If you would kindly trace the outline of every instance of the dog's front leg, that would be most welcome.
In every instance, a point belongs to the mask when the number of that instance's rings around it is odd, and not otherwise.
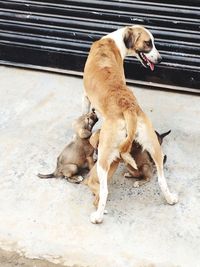
[[[99,197],[99,201],[97,211],[92,213],[90,218],[91,222],[95,224],[100,223],[102,223],[107,199],[108,191],[107,185],[108,171],[103,169],[98,160],[97,165],[97,172],[99,180],[100,186]]]
[[[82,113],[83,115],[89,112],[90,110],[91,103],[87,96],[86,95],[85,93],[82,98]]]

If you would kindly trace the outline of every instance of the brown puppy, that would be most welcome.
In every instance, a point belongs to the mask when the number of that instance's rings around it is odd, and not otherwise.
[[[134,141],[132,145],[131,152],[130,152],[132,156],[135,160],[138,168],[138,170],[133,169],[131,165],[127,165],[128,173],[125,173],[124,177],[129,178],[138,178],[138,180],[134,183],[134,187],[138,187],[141,186],[150,181],[150,180],[153,176],[154,166],[155,166],[149,154],[146,150],[143,150],[142,146],[136,142]],[[171,131],[171,130],[167,132],[162,134],[160,134],[155,131],[157,135],[160,145],[162,144],[164,137],[168,135]],[[167,158],[166,154],[164,157],[163,163],[165,163]]]
[[[154,44],[154,39],[152,35],[148,30],[141,26],[136,25],[122,28],[101,38],[92,45],[84,70],[84,112],[90,108],[90,104],[101,113],[104,119],[100,134],[97,167],[97,172],[100,184],[100,198],[98,208],[96,212],[92,213],[90,218],[92,223],[102,223],[108,193],[107,184],[107,180],[110,172],[112,173],[117,166],[119,158],[123,158],[126,162],[130,157],[130,152],[133,140],[136,140],[143,148],[149,152],[156,166],[158,177],[158,182],[166,200],[170,205],[175,204],[178,200],[177,196],[169,191],[163,171],[163,154],[152,124],[149,119],[140,107],[132,91],[126,85],[123,64],[124,58],[129,55],[136,56],[141,63],[152,70],[154,69],[154,64],[161,62],[161,57]],[[137,167],[133,159],[130,165],[137,169]]]
[[[92,145],[90,144],[89,139],[92,133],[92,129],[95,124],[98,120],[97,116],[94,110],[89,113],[80,117],[73,123],[73,127],[75,131],[75,135],[74,140],[67,145],[57,159],[57,165],[56,169],[53,173],[44,175],[45,174],[37,174],[41,178],[66,177],[69,182],[79,183],[83,180],[83,176],[77,176],[78,172],[83,168],[87,167],[92,168],[94,164],[93,157],[94,149]]]

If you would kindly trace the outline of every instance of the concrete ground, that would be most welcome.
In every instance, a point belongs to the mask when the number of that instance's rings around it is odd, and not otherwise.
[[[133,179],[124,178],[125,167],[121,164],[109,187],[109,196],[107,206],[108,213],[105,217],[102,225],[92,225],[89,220],[90,213],[94,211],[92,204],[93,197],[87,187],[83,185],[71,184],[64,180],[57,179],[41,180],[35,175],[39,172],[49,173],[55,168],[56,158],[73,134],[71,126],[72,122],[81,112],[81,101],[83,86],[82,79],[62,75],[0,66],[0,173],[0,248],[13,253],[19,253],[27,258],[45,260],[42,265],[30,265],[22,264],[18,266],[52,266],[47,261],[68,266],[97,267],[200,267],[200,153],[198,152],[200,143],[200,101],[199,96],[134,88],[134,92],[144,111],[148,114],[157,130],[161,132],[171,129],[173,133],[165,139],[163,146],[164,152],[169,156],[165,169],[167,180],[171,191],[178,193],[180,201],[174,206],[167,205],[161,193],[155,177],[151,182],[139,188],[133,188]],[[6,260],[0,263],[0,267],[5,267]],[[13,265],[7,266],[14,266],[18,264],[13,256]]]

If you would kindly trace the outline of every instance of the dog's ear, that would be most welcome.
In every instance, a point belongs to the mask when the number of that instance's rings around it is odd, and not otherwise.
[[[134,46],[140,36],[140,33],[135,31],[131,28],[129,26],[126,30],[124,37],[124,42],[127,49],[135,48],[134,47]]]

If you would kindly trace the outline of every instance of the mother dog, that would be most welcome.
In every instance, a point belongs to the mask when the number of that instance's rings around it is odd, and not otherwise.
[[[107,179],[114,171],[117,167],[119,158],[122,157],[125,161],[129,159],[129,154],[133,140],[136,140],[143,148],[149,152],[156,166],[158,177],[158,182],[166,200],[171,205],[175,204],[178,200],[177,196],[169,191],[163,171],[163,154],[152,124],[137,102],[135,97],[130,89],[126,85],[123,64],[125,56],[136,56],[141,63],[152,70],[154,69],[154,64],[158,64],[162,59],[154,44],[154,39],[151,33],[142,26],[134,25],[135,26],[124,27],[105,36],[98,41],[94,42],[91,48],[84,70],[84,112],[88,112],[90,108],[90,104],[101,113],[104,119],[99,140],[99,149],[97,165],[97,172],[100,184],[100,191],[98,209],[91,214],[91,223],[102,223],[108,193],[107,184]],[[132,166],[137,168],[132,161]]]

